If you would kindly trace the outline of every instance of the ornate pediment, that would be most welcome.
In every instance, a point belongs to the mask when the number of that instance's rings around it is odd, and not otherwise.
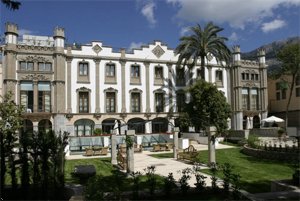
[[[23,76],[22,75],[21,80],[25,80],[40,81],[48,81],[49,79],[47,76],[39,74],[28,74]]]
[[[118,92],[118,90],[111,87],[107,88],[104,90],[102,91],[107,92]]]
[[[158,58],[160,58],[165,52],[158,44],[152,51],[153,54]]]
[[[142,90],[137,88],[134,88],[130,90],[129,93],[136,92],[142,93]]]
[[[97,44],[92,48],[95,53],[97,54],[102,51],[102,48]]]
[[[255,82],[245,82],[247,83],[243,84],[243,87],[257,87]]]
[[[44,57],[35,55],[29,55],[31,56],[22,57],[18,58],[19,60],[24,61],[41,62],[50,62],[50,60]]]
[[[78,91],[85,92],[90,92],[92,90],[90,89],[85,87],[81,87],[76,90],[78,93]]]

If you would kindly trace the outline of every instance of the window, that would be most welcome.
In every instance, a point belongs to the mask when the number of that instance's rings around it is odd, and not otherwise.
[[[286,89],[282,89],[281,91],[282,95],[281,99],[282,97],[282,99],[286,99],[286,94],[287,90]]]
[[[164,112],[164,94],[162,93],[155,93],[155,104],[156,112]]]
[[[251,110],[258,110],[259,108],[259,104],[258,93],[258,89],[251,89]]]
[[[182,112],[185,104],[185,94],[183,93],[177,93],[176,99],[177,107],[177,112]]]
[[[89,71],[88,67],[88,63],[84,63],[80,62],[79,65],[79,75],[82,76],[87,76],[88,74],[88,69]]]
[[[131,93],[131,108],[132,112],[140,112],[140,93]]]
[[[255,74],[255,79],[256,81],[259,80],[259,75],[257,74]]]
[[[50,83],[48,82],[39,82],[38,85],[38,111],[41,112],[51,112],[51,94]]]
[[[223,72],[221,70],[217,70],[215,76],[216,76],[215,81],[216,79],[216,85],[219,86],[223,86]]]
[[[205,74],[204,70],[198,69],[197,70],[197,78],[199,79],[202,78],[200,79],[205,79]]]
[[[295,86],[296,84],[296,86],[300,86],[300,76],[296,76]]]
[[[245,73],[242,73],[242,80],[245,80]]]
[[[296,89],[296,97],[300,97],[300,87],[299,87],[297,88]]]
[[[20,70],[23,70],[30,71],[34,70],[33,65],[34,67],[33,62],[29,62],[21,61],[20,64]]]
[[[87,92],[79,92],[79,113],[88,113],[89,111],[89,93]]]
[[[25,107],[26,112],[33,112],[34,97],[33,92],[33,86],[32,82],[27,82],[23,81],[25,82],[21,82],[20,87],[20,101],[21,105]]]
[[[115,92],[107,92],[106,95],[106,112],[115,112]]]
[[[222,82],[223,78],[223,72],[221,70],[217,70],[216,73],[216,81]]]
[[[115,64],[108,63],[110,64],[106,64],[106,76],[113,77],[115,77]]]
[[[249,73],[247,73],[245,74],[246,78],[244,79],[249,80]]]
[[[140,66],[136,65],[132,65],[131,68],[131,77],[135,78],[139,78],[140,76]]]
[[[249,110],[249,89],[247,88],[242,88],[242,109],[245,110]]]
[[[255,74],[251,74],[251,80],[255,80]]]
[[[38,67],[39,71],[51,71],[52,67],[52,64],[50,63],[38,63]]]
[[[280,100],[280,92],[276,92],[276,100]]]
[[[76,136],[90,136],[92,135],[95,123],[91,120],[87,119],[79,119],[81,120],[77,120],[74,124]]]
[[[155,68],[155,79],[163,79],[163,68],[158,66],[156,67]]]
[[[183,68],[181,69],[176,69],[176,85],[179,86],[185,86],[185,81],[184,70]]]

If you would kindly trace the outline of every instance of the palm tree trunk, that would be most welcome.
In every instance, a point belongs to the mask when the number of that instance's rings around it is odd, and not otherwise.
[[[285,120],[285,130],[287,130],[288,124],[288,116],[289,108],[290,104],[293,91],[295,83],[295,79],[296,75],[294,73],[292,76],[292,80],[290,90],[288,101],[287,105],[286,105]]]

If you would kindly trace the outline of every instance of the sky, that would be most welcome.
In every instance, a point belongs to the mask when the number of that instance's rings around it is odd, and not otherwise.
[[[274,41],[285,39],[289,37],[300,36],[300,0],[19,0],[22,4],[19,10],[11,11],[1,4],[0,17],[1,21],[0,34],[4,36],[5,22],[17,23],[19,29],[20,35],[27,34],[33,35],[52,36],[55,27],[63,27],[65,30],[67,44],[77,43],[82,44],[87,44],[93,41],[101,41],[103,45],[112,47],[117,50],[121,48],[125,48],[129,50],[133,48],[139,48],[143,45],[151,44],[155,40],[161,41],[170,48],[175,48],[179,43],[180,37],[190,34],[189,27],[199,24],[203,28],[209,21],[225,29],[219,35],[228,38],[227,44],[230,48],[235,45],[240,45],[242,52],[247,52]]]

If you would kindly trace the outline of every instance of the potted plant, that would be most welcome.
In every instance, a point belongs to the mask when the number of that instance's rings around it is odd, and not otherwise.
[[[102,135],[102,129],[100,128],[96,128],[94,131],[94,135]]]

